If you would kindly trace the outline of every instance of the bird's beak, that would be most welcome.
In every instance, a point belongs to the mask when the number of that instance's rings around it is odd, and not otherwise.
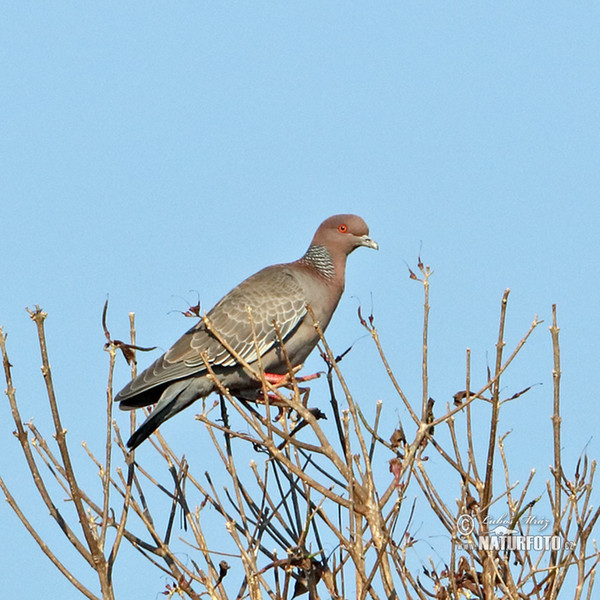
[[[364,246],[373,249],[378,250],[379,248],[377,242],[365,235],[358,237],[358,241],[360,246]]]

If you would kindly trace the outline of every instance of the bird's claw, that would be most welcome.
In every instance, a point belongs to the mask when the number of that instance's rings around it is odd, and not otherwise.
[[[269,373],[265,372],[264,377],[267,382],[272,384],[275,388],[282,387],[289,387],[292,383],[292,377],[289,372],[284,374]],[[296,383],[301,383],[319,378],[322,374],[322,372],[317,372],[312,374],[296,377],[293,378]],[[300,368],[299,366],[293,370],[293,376]]]

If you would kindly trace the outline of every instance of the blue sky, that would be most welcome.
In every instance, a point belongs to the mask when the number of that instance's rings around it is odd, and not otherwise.
[[[419,398],[422,297],[418,285],[408,279],[406,263],[414,267],[418,254],[434,269],[431,296],[431,393],[441,408],[464,383],[465,348],[472,348],[474,377],[483,383],[487,362],[492,364],[502,290],[511,287],[507,341],[515,345],[537,314],[547,322],[539,328],[504,382],[507,395],[541,382],[505,411],[504,430],[510,429],[518,480],[537,467],[541,494],[551,458],[551,350],[548,326],[552,302],[558,304],[563,366],[564,452],[571,467],[584,448],[597,459],[600,263],[598,259],[600,164],[600,8],[593,2],[317,3],[48,3],[4,2],[0,33],[0,252],[4,265],[0,299],[0,323],[5,329],[23,418],[49,428],[34,328],[23,308],[39,303],[49,314],[47,328],[54,377],[77,466],[95,479],[78,442],[101,449],[107,367],[100,317],[106,294],[110,294],[110,327],[115,337],[127,337],[127,312],[136,311],[139,343],[168,348],[191,323],[176,313],[199,296],[205,310],[241,280],[267,264],[299,258],[321,220],[340,211],[363,215],[380,247],[379,253],[362,250],[350,257],[346,293],[327,334],[337,351],[358,342],[346,362],[350,382],[369,410],[378,397],[386,401],[392,419],[406,417],[355,317],[357,302],[373,306],[383,342],[406,393]],[[56,597],[79,598],[74,589],[52,568],[6,506],[0,508],[0,571],[6,596],[36,597],[51,584]],[[59,535],[21,476],[23,466],[6,402],[0,409],[0,472],[49,540]],[[191,409],[163,427],[178,451],[201,458],[203,441]],[[118,596],[155,597],[165,582],[136,563],[135,572],[116,572]],[[117,388],[127,381],[128,369],[121,363],[116,374]],[[325,393],[325,382],[316,382],[311,399]],[[322,368],[316,355],[306,369]],[[14,577],[24,570],[44,577]]]

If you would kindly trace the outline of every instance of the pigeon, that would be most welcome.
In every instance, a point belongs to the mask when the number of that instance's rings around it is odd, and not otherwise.
[[[344,290],[346,259],[351,252],[362,246],[378,250],[378,244],[369,237],[369,229],[363,219],[356,215],[340,214],[326,219],[318,228],[306,253],[294,262],[266,267],[242,282],[225,296],[197,323],[190,329],[164,354],[124,387],[115,397],[121,410],[131,410],[155,404],[152,412],[126,443],[130,449],[135,449],[165,421],[219,388],[207,370],[207,363],[221,384],[235,396],[261,389],[261,384],[224,346],[229,347],[250,366],[258,371],[258,359],[265,374],[284,376],[289,371],[288,362],[294,369],[302,365],[319,340],[314,324],[316,319],[323,331],[328,325]]]

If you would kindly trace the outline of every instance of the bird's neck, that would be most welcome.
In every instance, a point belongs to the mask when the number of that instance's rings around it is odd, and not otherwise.
[[[322,277],[332,283],[344,281],[346,257],[341,257],[333,256],[327,247],[316,244],[312,244],[299,262],[313,269]]]

